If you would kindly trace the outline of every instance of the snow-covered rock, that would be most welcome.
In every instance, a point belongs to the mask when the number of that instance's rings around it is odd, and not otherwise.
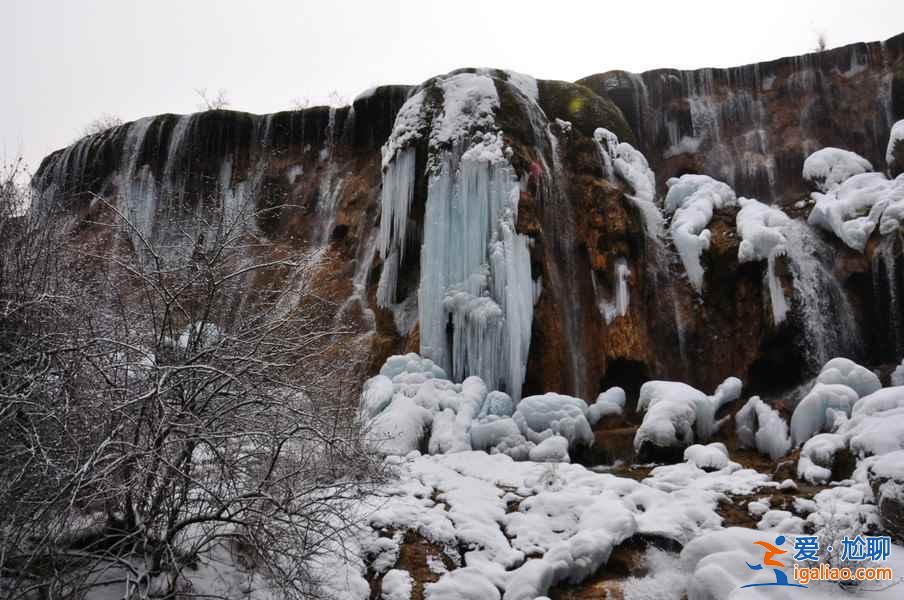
[[[841,184],[823,193],[815,192],[811,195],[816,203],[808,218],[808,224],[832,232],[848,246],[858,251],[863,251],[869,238],[878,225],[881,235],[896,231],[904,218],[904,177],[900,176],[894,180],[888,180],[882,173],[861,173],[844,180]]]
[[[585,415],[588,409],[587,404],[581,399],[554,393],[523,398],[517,405],[513,418],[526,438],[537,444],[554,435],[559,435],[565,438],[572,447],[578,444],[591,445],[593,441],[593,435]]]
[[[881,388],[881,382],[876,374],[849,359],[838,357],[830,360],[824,365],[817,378],[817,383],[830,384],[842,384],[851,388],[861,397],[871,394]]]
[[[620,387],[612,387],[604,392],[600,393],[593,405],[588,408],[586,415],[591,426],[596,425],[602,417],[613,416],[619,416],[623,414],[624,409],[626,402],[626,396],[624,390]]]
[[[560,435],[552,435],[541,442],[529,450],[529,460],[537,462],[570,462],[570,458],[568,452],[569,440]]]
[[[802,175],[805,181],[810,182],[822,192],[826,192],[837,187],[848,179],[855,175],[873,171],[872,165],[867,160],[853,152],[837,148],[827,147],[812,153],[804,162]]]
[[[892,386],[904,386],[904,360],[902,360],[901,364],[898,365],[891,374],[890,378]]]
[[[846,416],[850,415],[853,407],[859,398],[856,391],[845,385],[816,383],[810,392],[798,403],[792,415],[790,426],[792,442],[794,446],[799,446],[815,434],[836,425],[830,410],[838,411]]]
[[[727,448],[721,443],[715,442],[706,445],[696,444],[692,445],[685,449],[684,454],[684,460],[704,470],[719,470],[724,468],[730,464]]]
[[[843,435],[831,433],[820,433],[807,440],[802,447],[797,468],[797,474],[799,478],[815,484],[823,484],[829,482],[832,478],[833,469],[836,465],[837,457],[847,450],[847,443]]]
[[[683,263],[690,283],[697,292],[702,292],[704,271],[701,261],[701,254],[709,248],[711,233],[707,228],[715,210],[735,205],[737,200],[734,191],[726,184],[705,175],[688,174],[667,181],[669,188],[665,201],[665,211],[672,216],[670,231],[672,239]]]
[[[408,571],[399,569],[392,569],[385,574],[382,580],[381,589],[381,600],[410,600],[411,596],[413,581]]]
[[[904,541],[904,450],[899,450],[882,455],[872,460],[867,468],[867,476],[877,503],[879,515],[885,530],[899,542]]]

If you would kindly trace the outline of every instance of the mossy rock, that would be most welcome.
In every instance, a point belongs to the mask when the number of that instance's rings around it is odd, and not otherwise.
[[[595,129],[601,127],[608,129],[617,135],[620,140],[636,145],[636,139],[624,116],[618,106],[608,98],[596,94],[589,88],[579,84],[562,81],[538,80],[539,102],[549,120],[553,121],[557,118],[571,122],[574,129],[589,137],[593,135]]]

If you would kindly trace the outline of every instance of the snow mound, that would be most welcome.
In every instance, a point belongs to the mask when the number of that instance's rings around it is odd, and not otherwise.
[[[817,378],[817,383],[846,385],[855,391],[861,398],[881,389],[881,382],[876,374],[849,359],[838,357],[830,360],[824,365]]]
[[[409,353],[404,355],[393,355],[388,358],[380,370],[380,374],[391,379],[403,374],[424,374],[430,377],[440,379],[446,379],[447,375],[443,369],[435,364],[432,360],[422,357],[415,353]]]
[[[881,234],[885,235],[896,231],[904,218],[904,175],[889,181],[882,173],[861,173],[851,177],[836,187],[829,190],[824,193],[814,192],[812,196],[816,203],[808,218],[808,224],[832,232],[848,246],[858,251],[863,251],[870,236],[878,225]]]
[[[536,462],[570,462],[570,458],[568,452],[569,440],[560,435],[554,435],[547,438],[529,450],[529,460]]]
[[[591,426],[596,425],[599,420],[607,416],[619,416],[623,414],[624,409],[626,402],[626,396],[624,390],[620,387],[612,387],[604,392],[600,393],[593,405],[588,408],[586,415]]]
[[[382,600],[410,600],[411,596],[413,581],[408,571],[399,569],[392,569],[385,574],[382,580],[381,590],[381,596]]]
[[[526,439],[538,444],[555,435],[563,436],[571,447],[577,444],[592,445],[593,435],[585,414],[588,409],[587,404],[581,399],[553,393],[523,398],[518,404],[513,417]]]
[[[788,425],[778,412],[761,400],[759,396],[752,396],[735,416],[737,437],[739,446],[746,448],[755,448],[758,452],[768,455],[775,460],[787,454],[791,447],[791,441],[788,430]]]
[[[812,153],[804,162],[802,175],[804,180],[816,186],[821,192],[826,192],[835,188],[853,176],[873,171],[872,165],[867,160],[853,152],[837,148],[827,147]]]
[[[488,393],[479,415],[481,417],[492,415],[506,417],[510,417],[514,411],[514,405],[510,396],[504,392],[496,391],[492,391]]]
[[[893,386],[904,386],[904,360],[902,360],[901,364],[898,365],[891,374],[890,378]]]
[[[859,398],[856,391],[845,385],[816,383],[812,389],[798,404],[793,412],[790,425],[792,442],[794,446],[799,446],[815,434],[820,432],[837,424],[834,415],[836,411],[846,416],[850,415],[853,407]]]
[[[697,292],[702,292],[704,271],[701,262],[701,254],[709,248],[711,233],[707,228],[715,210],[733,206],[737,203],[734,191],[726,184],[704,175],[687,174],[667,181],[669,188],[665,201],[665,211],[672,215],[670,230],[672,239],[683,263],[690,283]]]
[[[694,444],[685,449],[684,454],[685,461],[690,463],[701,469],[708,470],[719,470],[728,466],[730,462],[727,449],[724,444],[715,442],[707,445]]]
[[[645,443],[662,448],[684,448],[695,440],[708,441],[718,426],[715,419],[715,414],[721,406],[737,399],[740,395],[742,384],[741,380],[735,377],[730,377],[720,384],[712,397],[684,383],[667,381],[650,381],[643,384],[639,393],[637,411],[646,413],[642,422],[635,435],[634,442],[635,450],[639,450]]]

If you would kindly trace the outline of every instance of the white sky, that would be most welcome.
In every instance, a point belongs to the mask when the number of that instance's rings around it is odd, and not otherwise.
[[[0,161],[23,153],[33,170],[44,155],[73,141],[88,122],[105,112],[130,120],[155,113],[195,111],[199,102],[195,88],[226,89],[233,108],[261,113],[290,108],[294,97],[324,102],[332,90],[349,99],[375,84],[416,83],[458,67],[483,66],[514,69],[542,78],[571,80],[616,68],[639,71],[660,67],[690,68],[737,65],[806,52],[815,46],[818,30],[827,33],[829,47],[888,38],[904,30],[904,0],[816,1],[621,1],[549,2],[486,0],[337,1],[331,0],[264,1],[0,0],[0,61],[4,83],[0,96]]]

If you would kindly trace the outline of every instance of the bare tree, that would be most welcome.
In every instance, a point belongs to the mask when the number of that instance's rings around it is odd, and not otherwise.
[[[108,113],[103,113],[89,123],[83,128],[79,137],[83,137],[107,131],[124,123],[123,119],[117,115]]]
[[[824,52],[827,48],[827,35],[824,30],[816,31],[817,38],[815,47],[813,51],[816,52]]]
[[[6,598],[78,596],[92,588],[113,588],[120,597],[140,598],[193,592],[191,573],[201,558],[221,552],[239,568],[260,574],[290,599],[316,595],[319,574],[310,568],[317,556],[338,551],[355,524],[350,505],[381,473],[365,449],[352,410],[335,404],[315,383],[298,378],[306,362],[317,363],[332,338],[343,333],[315,308],[320,299],[298,299],[307,293],[304,286],[306,262],[292,258],[255,233],[261,212],[235,208],[169,215],[170,236],[156,240],[143,225],[99,198],[95,227],[107,232],[106,241],[61,250],[46,242],[36,252],[55,260],[64,255],[66,267],[52,271],[71,293],[32,291],[18,304],[47,312],[48,341],[40,329],[25,329],[19,339],[36,346],[23,355],[21,347],[3,349],[2,392],[20,408],[4,412],[1,505],[17,507],[0,527],[15,534],[0,539],[0,566]],[[25,506],[14,498],[32,478],[38,480]],[[58,324],[51,316],[72,309]],[[66,273],[78,273],[84,280],[70,281]],[[14,328],[19,321],[7,319],[1,325]],[[46,296],[48,305],[33,302]]]
[[[223,110],[228,108],[232,105],[228,98],[227,91],[221,87],[214,95],[209,94],[206,88],[196,88],[195,91],[202,101],[198,105],[198,109],[202,111],[209,110]]]
[[[303,110],[309,108],[311,105],[311,101],[309,97],[306,96],[302,97],[293,97],[290,101],[291,107],[295,110]]]

